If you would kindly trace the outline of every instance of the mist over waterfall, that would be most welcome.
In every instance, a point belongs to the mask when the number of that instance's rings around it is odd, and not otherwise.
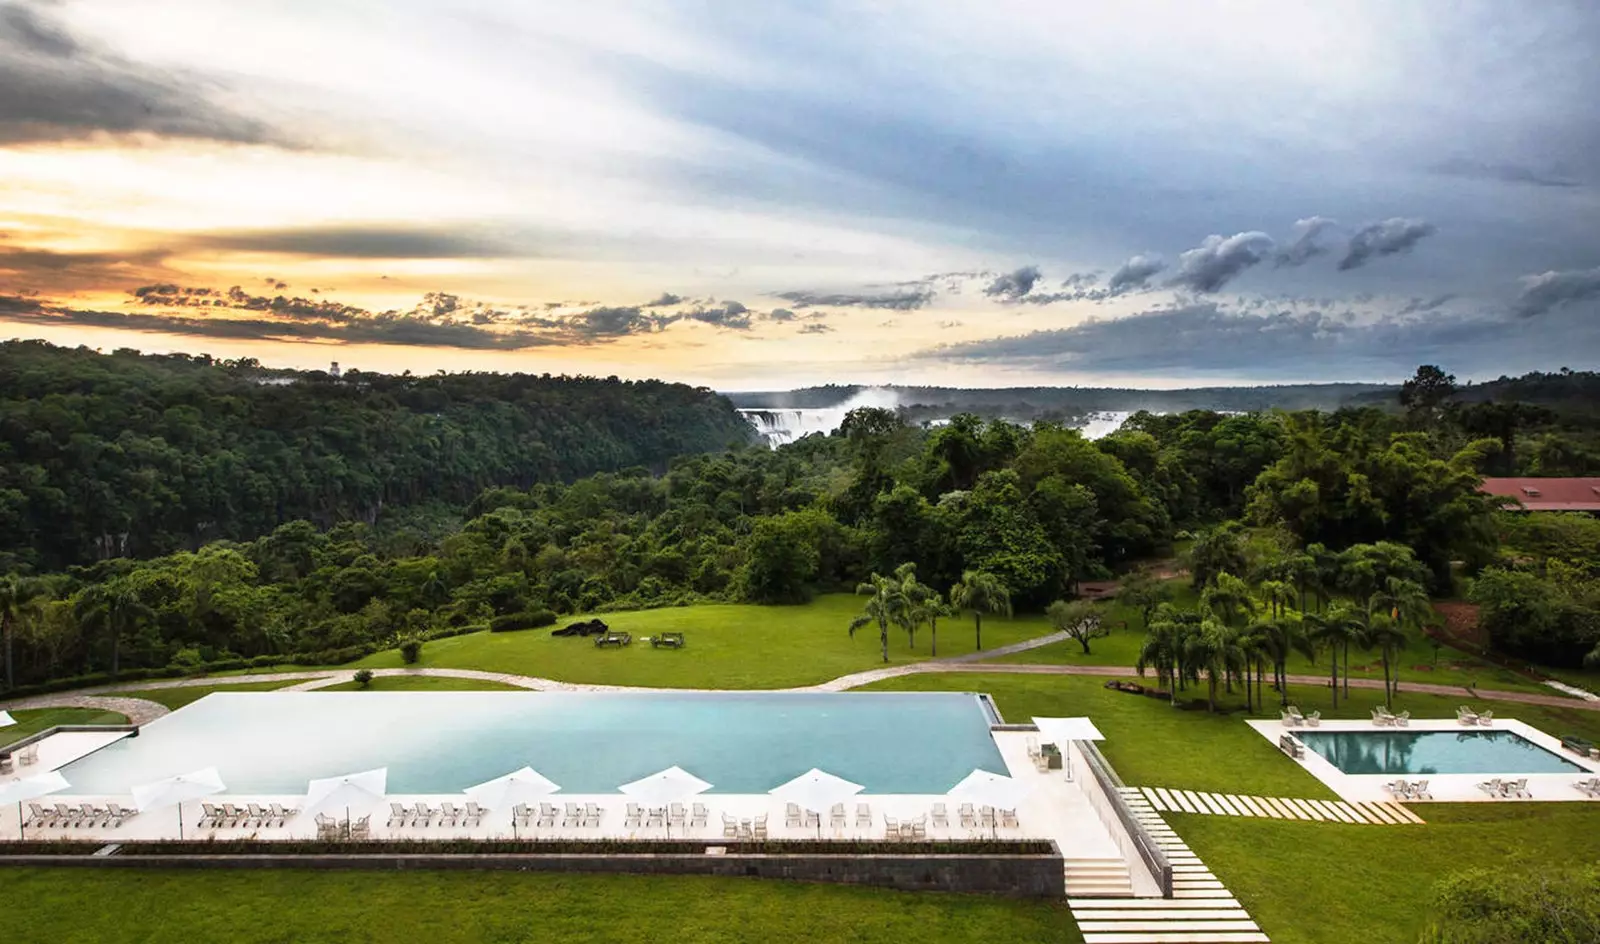
[[[768,443],[775,448],[814,433],[828,434],[838,429],[847,413],[857,408],[872,407],[894,410],[900,406],[900,398],[894,391],[870,387],[831,407],[817,408],[745,408],[738,410]]]

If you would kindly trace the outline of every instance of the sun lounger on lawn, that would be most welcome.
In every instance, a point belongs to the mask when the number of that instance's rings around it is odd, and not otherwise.
[[[632,638],[630,633],[624,632],[608,632],[602,635],[596,636],[594,644],[597,648],[608,647],[623,647],[631,645]]]
[[[666,648],[681,649],[686,645],[684,634],[680,632],[661,632],[650,638],[650,642],[653,648]]]

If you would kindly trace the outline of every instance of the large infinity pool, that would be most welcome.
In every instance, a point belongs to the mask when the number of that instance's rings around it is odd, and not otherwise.
[[[610,793],[619,785],[676,764],[713,784],[712,793],[762,793],[814,766],[864,785],[867,793],[941,794],[977,767],[1004,774],[1006,769],[989,731],[990,715],[977,695],[952,693],[755,693],[273,692],[212,694],[143,727],[138,737],[123,739],[61,769],[74,794],[126,794],[131,786],[214,765],[232,794],[303,794],[307,780],[379,767],[389,768],[389,792],[399,794],[454,793],[528,764],[569,793]]]
[[[1587,773],[1584,769],[1509,730],[1481,731],[1375,732],[1355,731],[1332,731],[1296,733],[1301,742],[1346,774],[1504,774]]]

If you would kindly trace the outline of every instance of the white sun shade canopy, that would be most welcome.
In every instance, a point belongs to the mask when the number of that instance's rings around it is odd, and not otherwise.
[[[468,788],[464,791],[468,797],[487,809],[505,809],[544,797],[560,789],[558,785],[526,766],[519,770]]]
[[[147,784],[132,787],[133,806],[142,812],[181,804],[188,801],[223,792],[226,788],[216,768],[210,767]]]
[[[1105,740],[1105,736],[1094,725],[1089,718],[1083,717],[1042,718],[1035,716],[1032,720],[1037,727],[1042,740],[1051,743],[1062,743],[1070,741],[1094,741]]]
[[[368,812],[384,800],[387,782],[387,767],[378,769],[309,781],[303,815],[308,816],[335,811],[350,816]]]
[[[1027,786],[1011,778],[980,769],[976,769],[947,792],[951,798],[983,806],[992,806],[1003,809],[1015,809],[1018,804],[1030,791]]]
[[[844,802],[863,790],[863,786],[813,767],[805,773],[769,791],[772,796],[819,814],[831,809],[834,804]]]
[[[648,806],[660,806],[680,801],[709,789],[713,785],[676,766],[620,786],[618,790]]]
[[[14,725],[18,723],[7,711],[0,710],[0,727],[5,727]]]
[[[52,771],[45,773],[0,784],[0,804],[19,803],[64,790],[69,787],[69,783],[59,772]]]

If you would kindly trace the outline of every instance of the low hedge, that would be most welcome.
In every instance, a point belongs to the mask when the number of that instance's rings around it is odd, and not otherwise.
[[[554,613],[546,609],[542,609],[495,617],[490,621],[489,628],[491,632],[506,632],[537,628],[553,625],[557,619]]]
[[[728,855],[829,855],[848,856],[879,855],[1028,855],[1053,854],[1056,848],[1049,841],[976,839],[917,842],[882,842],[843,840],[777,840],[758,842],[711,839],[689,841],[533,839],[527,840],[477,840],[464,838],[439,840],[349,841],[283,840],[136,841],[119,843],[118,856],[165,855],[306,855],[525,854],[586,854],[590,855],[669,854],[703,855],[708,845],[725,847]],[[107,842],[56,841],[0,841],[0,855],[90,855]]]

